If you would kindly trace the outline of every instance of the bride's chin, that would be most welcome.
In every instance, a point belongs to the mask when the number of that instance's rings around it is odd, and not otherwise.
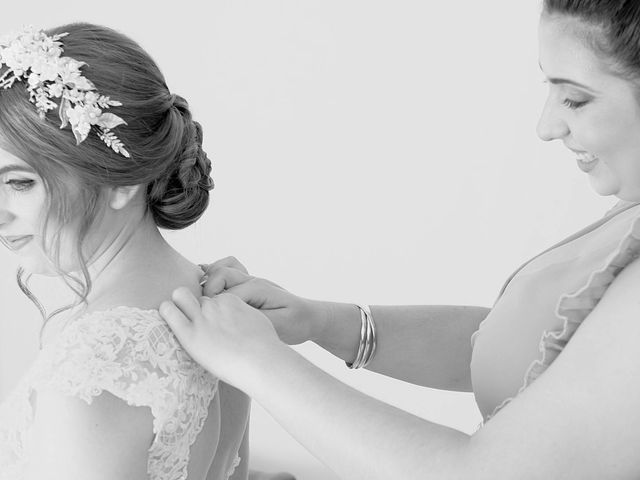
[[[26,274],[31,275],[38,275],[50,277],[60,276],[60,272],[55,269],[52,265],[44,264],[40,262],[33,261],[27,260],[19,262],[20,267]]]

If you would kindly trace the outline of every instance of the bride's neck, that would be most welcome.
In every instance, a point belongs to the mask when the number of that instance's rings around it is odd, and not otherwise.
[[[128,291],[142,279],[155,278],[168,267],[188,263],[166,241],[162,236],[150,215],[143,214],[139,216],[133,216],[122,224],[116,234],[111,238],[107,240],[91,261],[88,268],[92,281],[92,288],[87,300],[91,303],[98,301],[106,295],[112,297],[122,290]]]

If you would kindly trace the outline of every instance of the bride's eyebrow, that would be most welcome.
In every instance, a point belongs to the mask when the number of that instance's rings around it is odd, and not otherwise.
[[[36,172],[30,166],[24,165],[15,164],[11,164],[3,167],[0,167],[0,175],[3,175],[7,173],[17,171],[31,173],[35,174]]]

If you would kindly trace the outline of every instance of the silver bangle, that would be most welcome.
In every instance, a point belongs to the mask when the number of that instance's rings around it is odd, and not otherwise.
[[[348,367],[352,369],[357,369],[366,367],[371,361],[374,356],[377,346],[377,342],[375,325],[369,306],[356,304],[356,307],[359,309],[361,317],[361,329],[360,340],[355,360],[351,363],[345,362]]]
[[[349,368],[359,368],[355,366],[361,363],[364,352],[365,342],[364,340],[366,336],[367,326],[366,318],[360,309],[361,317],[361,323],[360,340],[355,360],[351,363],[345,362]],[[358,304],[355,306],[359,308]]]

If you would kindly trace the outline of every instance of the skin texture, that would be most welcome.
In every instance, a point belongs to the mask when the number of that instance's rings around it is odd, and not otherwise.
[[[639,478],[640,474],[637,446],[640,441],[640,352],[636,346],[640,340],[640,303],[637,298],[637,286],[640,281],[640,263],[634,260],[618,275],[566,347],[546,372],[472,436],[423,420],[364,395],[329,376],[285,345],[279,338],[298,341],[306,339],[321,343],[336,333],[330,305],[302,300],[264,280],[249,277],[244,267],[229,259],[225,267],[211,269],[214,298],[195,296],[183,288],[173,292],[172,300],[162,304],[161,312],[187,350],[209,370],[249,394],[309,450],[344,479],[559,479]],[[537,128],[542,140],[561,140],[568,148],[597,156],[597,164],[587,175],[599,195],[614,195],[623,200],[640,201],[640,117],[633,84],[612,74],[607,65],[585,45],[580,31],[588,27],[566,17],[542,17],[540,28],[540,65],[551,87]],[[307,317],[288,329],[283,319],[293,320],[295,313],[307,312]],[[454,329],[440,332],[440,336],[454,335]],[[400,314],[397,328],[405,326]],[[394,352],[404,355],[398,343]]]

